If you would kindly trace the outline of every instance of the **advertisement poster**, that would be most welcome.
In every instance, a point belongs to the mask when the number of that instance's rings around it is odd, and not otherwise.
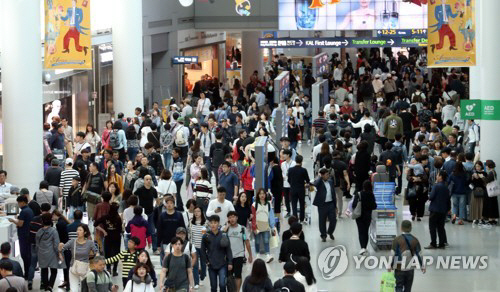
[[[44,122],[50,124],[54,121],[53,118],[58,116],[60,119],[65,118],[67,119],[70,125],[72,125],[72,96],[68,96],[63,98],[54,100],[54,101],[44,104],[43,106]]]
[[[412,29],[427,28],[427,9],[426,0],[416,0],[413,2],[409,2],[401,0],[330,0],[326,1],[318,0],[279,0],[279,30],[363,30],[386,29]]]
[[[44,69],[92,69],[91,41],[90,20],[90,0],[45,0],[45,48]]]
[[[476,29],[475,16],[475,0],[429,0],[428,7],[429,11],[428,50],[428,67],[445,67],[456,66],[463,67],[476,65],[476,59],[475,34]]]

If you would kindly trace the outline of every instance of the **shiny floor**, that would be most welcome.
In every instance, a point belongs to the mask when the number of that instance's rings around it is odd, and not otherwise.
[[[500,266],[500,226],[489,229],[474,227],[469,223],[463,226],[453,225],[447,222],[445,227],[450,246],[444,250],[425,250],[423,255],[432,256],[437,262],[437,256],[487,256],[487,269],[466,270],[462,269],[455,270],[437,269],[435,264],[428,267],[424,275],[419,269],[415,274],[412,291],[499,291],[500,281],[497,277]],[[312,218],[312,225],[304,225],[304,231],[311,254],[311,262],[317,281],[318,291],[353,292],[380,291],[380,281],[384,268],[369,269],[365,267],[375,265],[375,258],[363,263],[360,269],[356,269],[356,263],[353,257],[358,255],[360,249],[355,221],[344,217],[338,221],[334,241],[321,242],[317,222],[317,211],[313,207]],[[318,266],[318,257],[323,250],[329,247],[334,247],[339,245],[346,246],[348,261],[347,271],[331,280],[324,279]],[[418,238],[423,248],[430,243],[428,217],[424,217],[421,222],[414,222],[412,234]],[[268,271],[273,282],[283,276],[282,265],[277,260],[279,248],[272,250],[275,260],[268,265]],[[304,154],[304,165],[312,175],[311,147],[306,144],[301,144],[298,151]],[[402,198],[396,198],[398,225],[402,220],[410,218],[407,206],[403,206]],[[373,256],[389,256],[389,251],[375,251],[369,243],[369,254]],[[203,292],[210,291],[208,276],[197,291]],[[158,256],[154,256],[153,261],[158,275],[161,270]],[[243,278],[250,274],[251,264],[246,264],[243,271]],[[40,276],[37,272],[34,287],[39,287]],[[56,284],[62,281],[62,274],[60,270]],[[121,279],[117,278],[115,282],[121,283]],[[348,202],[344,199],[344,209]],[[285,225],[282,230],[289,227]]]

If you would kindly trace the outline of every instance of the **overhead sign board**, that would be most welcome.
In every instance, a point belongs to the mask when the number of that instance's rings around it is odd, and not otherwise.
[[[335,48],[352,48],[393,47],[412,47],[427,46],[427,37],[405,37],[383,38],[368,37],[368,38],[338,38],[288,38],[266,39],[259,39],[259,47],[262,48]]]
[[[172,64],[175,65],[179,65],[196,63],[197,65],[198,61],[198,57],[196,56],[176,56],[172,58]]]
[[[380,37],[388,37],[401,36],[410,37],[408,36],[415,37],[427,37],[427,29],[380,29],[378,30],[377,31],[377,36]]]

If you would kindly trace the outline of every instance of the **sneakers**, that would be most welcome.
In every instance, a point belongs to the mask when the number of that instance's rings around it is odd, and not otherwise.
[[[200,289],[199,288],[199,285],[195,285],[194,288],[196,290]]]
[[[267,254],[265,258],[265,262],[268,263],[272,262],[274,259],[274,257],[272,255],[268,254]]]
[[[451,221],[453,225],[454,223],[455,225],[456,219],[457,221],[457,216],[455,215],[454,214]]]
[[[463,220],[459,220],[457,224],[460,225],[464,225],[464,224]]]
[[[438,247],[434,245],[430,244],[430,245],[425,247],[425,249],[437,249]]]
[[[417,221],[419,222],[423,220],[419,217],[417,217]]]
[[[307,142],[308,146],[309,145],[311,144],[311,140],[309,139]]]

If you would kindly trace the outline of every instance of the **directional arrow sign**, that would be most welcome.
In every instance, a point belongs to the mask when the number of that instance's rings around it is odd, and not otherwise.
[[[356,48],[367,48],[402,47],[413,47],[426,46],[428,42],[426,37],[403,36],[399,37],[385,38],[370,37],[364,38],[360,37],[352,38],[295,38],[259,39],[259,44],[260,48],[299,48],[297,47],[306,48],[345,48],[349,47]]]
[[[298,46],[302,46],[303,45],[303,41],[301,40],[297,41],[299,42],[298,45]]]
[[[350,43],[345,39],[343,43],[344,45],[345,46],[346,46]]]
[[[394,46],[394,41],[392,38],[388,43],[392,46],[393,44]]]

